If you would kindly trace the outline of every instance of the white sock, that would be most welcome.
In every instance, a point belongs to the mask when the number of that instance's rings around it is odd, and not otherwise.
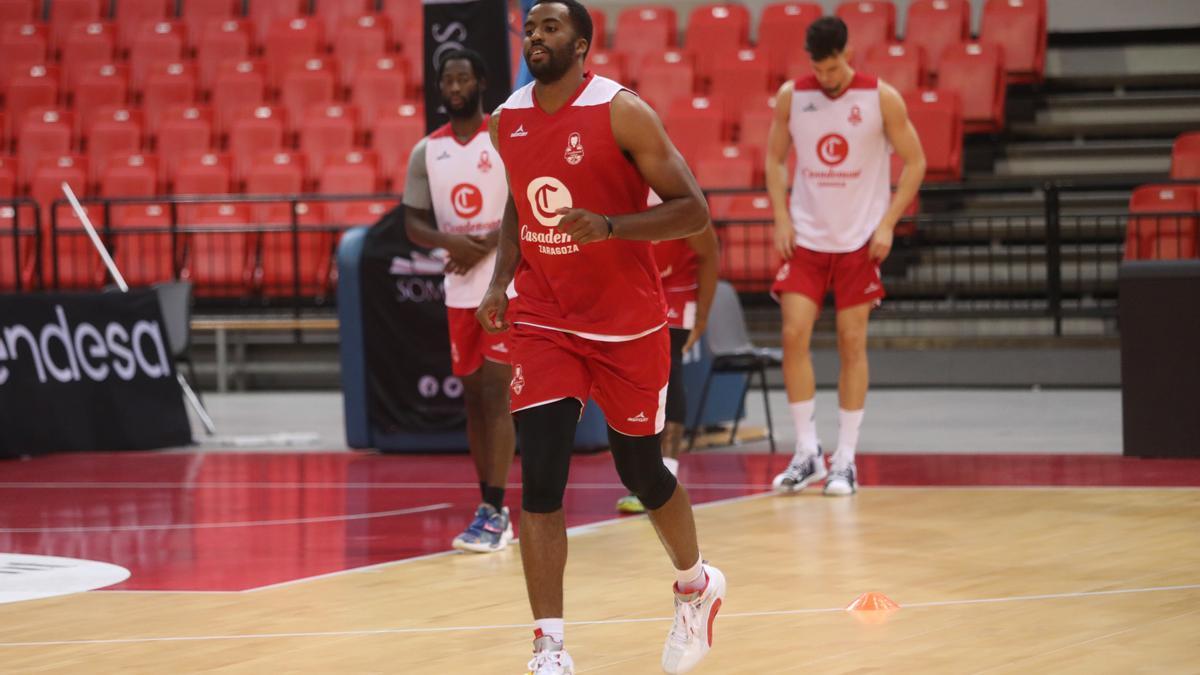
[[[703,557],[701,556],[693,566],[685,570],[676,570],[676,586],[681,594],[691,593],[703,589],[706,582],[704,575],[703,564]]]
[[[555,641],[561,644],[564,640],[564,618],[548,618],[546,619],[539,619],[535,620],[535,629],[540,632],[542,636],[550,637]]]
[[[815,418],[815,398],[808,400],[789,404],[793,419],[797,441],[795,459],[801,460],[816,454],[818,450],[818,441]]]
[[[673,458],[663,457],[663,463],[673,476],[678,476],[679,462],[678,458]]]
[[[834,466],[845,466],[854,462],[855,458],[856,447],[858,442],[860,426],[864,417],[865,409],[853,411],[839,409],[839,433],[837,450],[832,460]]]

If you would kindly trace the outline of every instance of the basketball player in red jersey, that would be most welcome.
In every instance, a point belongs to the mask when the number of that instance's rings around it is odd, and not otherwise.
[[[870,312],[885,296],[878,267],[891,250],[895,225],[920,188],[926,161],[917,135],[909,120],[903,100],[894,88],[872,76],[856,73],[848,63],[848,30],[837,17],[824,17],[810,24],[805,41],[815,74],[783,85],[778,94],[768,141],[766,172],[768,188],[775,215],[775,244],[785,261],[771,290],[782,306],[785,383],[798,439],[793,460],[773,483],[780,491],[795,492],[828,475],[823,493],[835,496],[854,494],[857,488],[855,454],[868,386],[867,329]],[[827,471],[818,443],[814,419],[815,381],[809,348],[814,323],[828,290],[835,294],[837,335],[840,360],[838,445]],[[905,162],[894,197],[890,194],[889,145]],[[789,202],[787,157],[795,146],[797,165]]]
[[[481,56],[470,49],[448,51],[438,66],[438,84],[450,122],[417,143],[411,154],[404,193],[406,231],[413,242],[447,252],[445,288],[453,373],[463,381],[469,448],[478,474],[482,500],[470,525],[451,542],[455,549],[483,554],[505,549],[513,536],[508,507],[504,506],[505,489],[514,451],[515,433],[508,407],[508,385],[511,378],[505,334],[486,334],[474,316],[492,277],[500,223],[509,194],[503,165],[487,132],[487,117],[483,114],[482,95],[486,85],[486,64]]]
[[[511,328],[512,358],[511,407],[517,419],[523,478],[521,553],[535,627],[534,655],[528,666],[537,675],[572,673],[575,667],[563,646],[563,577],[567,548],[562,504],[577,421],[590,394],[605,412],[614,463],[623,483],[643,502],[675,568],[675,621],[663,650],[662,667],[669,674],[692,670],[710,649],[712,625],[725,592],[725,576],[701,559],[689,497],[661,460],[660,437],[664,424],[670,357],[665,301],[650,242],[692,236],[705,228],[709,215],[700,189],[651,108],[620,84],[584,71],[592,34],[591,17],[578,0],[537,0],[525,21],[524,57],[536,81],[514,93],[491,117],[491,134],[508,170],[510,195],[503,221],[495,274],[477,314],[489,332]],[[663,199],[662,205],[646,207],[650,188]],[[510,308],[506,288],[515,279],[516,295]]]

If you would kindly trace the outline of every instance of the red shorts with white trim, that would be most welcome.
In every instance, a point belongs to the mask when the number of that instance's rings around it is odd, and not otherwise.
[[[693,288],[682,290],[666,290],[665,295],[668,308],[668,327],[673,328],[692,329],[695,325],[698,290]]]
[[[797,293],[809,297],[820,307],[827,293],[832,290],[835,297],[835,305],[838,310],[867,303],[877,306],[885,295],[878,264],[870,259],[867,244],[855,251],[844,253],[829,253],[815,251],[797,246],[791,258],[782,265],[771,288],[772,295],[777,298],[786,293]]]
[[[588,339],[568,332],[540,328],[518,323],[511,328],[513,378],[511,384],[511,410],[515,412],[567,398],[575,398],[585,405],[589,397],[594,398],[605,415],[608,425],[620,433],[631,436],[647,436],[661,433],[665,423],[665,409],[670,366],[670,338],[667,326],[640,338],[622,342],[606,342]]]
[[[509,331],[493,334],[486,332],[476,317],[476,309],[454,308],[447,308],[453,374],[459,378],[472,374],[481,368],[485,359],[507,365],[510,361]]]

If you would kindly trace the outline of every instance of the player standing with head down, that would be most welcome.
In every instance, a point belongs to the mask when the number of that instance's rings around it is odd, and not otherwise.
[[[509,195],[504,168],[488,134],[488,118],[483,114],[482,95],[486,85],[486,67],[482,56],[470,49],[448,51],[438,65],[438,85],[450,122],[417,143],[411,154],[403,198],[407,234],[416,244],[447,251],[445,287],[453,373],[463,381],[470,451],[476,467],[482,499],[469,526],[451,542],[459,550],[483,553],[504,550],[513,536],[508,507],[504,506],[505,488],[514,452],[515,432],[508,408],[509,350],[504,335],[486,333],[474,317],[494,270],[500,222]]]
[[[507,166],[511,194],[504,217],[495,274],[477,315],[489,332],[512,328],[512,408],[517,418],[523,478],[520,548],[535,627],[534,655],[528,666],[537,675],[573,673],[573,663],[563,646],[563,573],[568,549],[562,505],[577,422],[589,394],[604,410],[613,458],[622,481],[642,501],[675,569],[675,621],[663,650],[662,667],[669,674],[690,671],[710,649],[712,624],[725,592],[725,576],[701,560],[689,496],[662,462],[659,437],[663,429],[670,360],[665,301],[650,242],[691,236],[705,228],[709,217],[701,191],[651,108],[621,85],[583,70],[592,35],[591,16],[577,0],[538,0],[525,22],[524,56],[535,81],[514,93],[491,117],[491,134]],[[647,194],[652,187],[664,203],[647,209]],[[517,295],[511,307],[505,290],[514,278]]]
[[[867,329],[870,312],[884,296],[879,266],[891,250],[895,225],[918,191],[925,172],[925,157],[903,101],[894,88],[872,76],[856,73],[849,65],[847,26],[837,17],[824,17],[810,24],[805,41],[815,74],[783,85],[778,94],[767,149],[766,178],[775,216],[775,244],[785,261],[771,290],[782,306],[785,383],[798,439],[794,457],[786,470],[774,479],[775,488],[794,493],[827,476],[825,495],[852,495],[857,489],[855,454],[868,386]],[[838,347],[840,359],[838,444],[828,472],[819,448],[814,419],[815,381],[809,347],[813,326],[828,290],[835,294]],[[890,195],[889,146],[905,161],[894,198]],[[794,146],[798,161],[789,201],[787,157]]]

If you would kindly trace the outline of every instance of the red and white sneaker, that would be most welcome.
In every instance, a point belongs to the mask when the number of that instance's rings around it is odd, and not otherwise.
[[[535,631],[534,650],[533,658],[527,664],[528,671],[526,675],[573,675],[575,671],[573,662],[570,656],[563,647],[563,643],[556,641],[551,637],[541,635],[540,631]]]
[[[703,569],[707,577],[705,586],[702,590],[688,594],[680,594],[676,586],[675,601],[675,619],[663,650],[662,666],[664,673],[675,674],[688,672],[697,666],[710,650],[713,639],[713,625],[726,593],[726,580],[721,571],[705,563]]]

